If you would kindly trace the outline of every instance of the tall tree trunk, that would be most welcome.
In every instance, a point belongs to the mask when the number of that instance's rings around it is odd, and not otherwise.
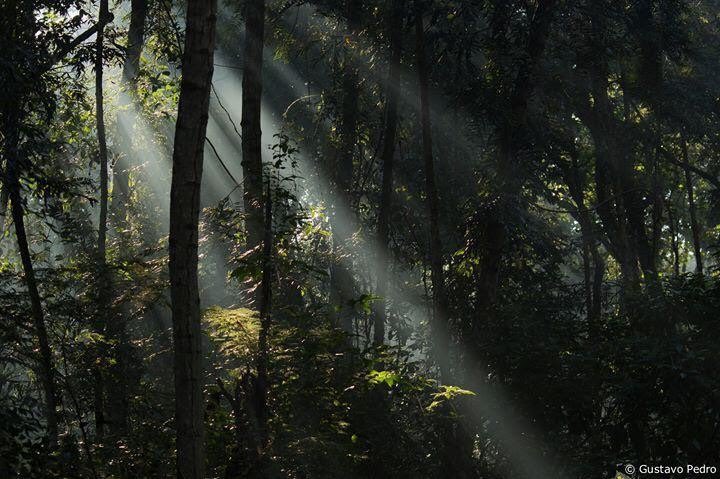
[[[146,0],[131,0],[130,24],[128,29],[126,55],[123,70],[123,78],[129,84],[128,95],[132,95],[134,92],[140,67],[140,61],[144,43],[144,37],[148,6]],[[111,205],[111,210],[119,225],[124,226],[127,213],[127,205],[130,200],[130,158],[126,155],[120,155],[113,165],[113,191]],[[131,127],[127,120],[132,117],[127,111],[120,111],[118,115],[118,126],[121,130],[121,134],[126,144],[130,144],[132,137],[132,132],[127,129]],[[129,107],[131,102],[129,101],[124,107]]]
[[[660,164],[659,159],[662,146],[661,142],[661,138],[658,138],[658,143],[653,157],[652,178],[652,197],[653,201],[652,212],[652,236],[651,247],[653,262],[660,255],[662,235],[664,210],[663,191],[663,185],[660,176]]]
[[[98,257],[100,262],[101,270],[105,269],[106,255],[107,223],[108,199],[108,157],[105,124],[104,119],[103,78],[103,66],[105,18],[109,15],[108,0],[101,0],[100,5],[98,25],[100,25],[96,37],[95,70],[96,123],[98,146],[98,160],[100,164],[100,198],[99,202],[100,210],[98,233]]]
[[[691,229],[696,266],[696,273],[703,275],[703,263],[700,238],[701,234],[700,228],[697,217],[693,180],[690,170],[690,163],[687,146],[687,142],[683,135],[681,142],[681,146],[682,150],[685,179],[685,184],[687,191],[689,212],[690,216]]]
[[[632,175],[632,160],[629,156],[631,148],[626,144],[623,125],[615,116],[614,110],[607,93],[608,68],[604,53],[604,41],[607,27],[602,9],[598,7],[591,10],[591,23],[590,45],[594,55],[578,57],[579,69],[588,73],[582,81],[590,84],[584,99],[577,109],[582,120],[587,126],[593,139],[595,154],[595,189],[598,203],[597,212],[606,234],[611,253],[620,267],[623,284],[622,293],[624,305],[630,304],[628,299],[639,294],[641,277],[639,268],[638,233],[632,229],[631,211],[636,224],[641,216],[631,207],[627,207],[626,203],[635,199],[631,191],[635,187]]]
[[[198,282],[198,227],[200,208],[200,194],[211,82],[212,78],[215,40],[216,0],[188,0],[185,43],[182,61],[182,79],[173,155],[170,214],[169,261],[174,348],[175,417],[177,460],[177,477],[184,479],[201,479],[204,475],[204,436],[202,380],[202,340]]]
[[[573,154],[570,164],[561,164],[565,181],[568,186],[570,195],[577,208],[577,212],[572,214],[580,225],[581,234],[585,300],[587,319],[592,338],[599,323],[601,307],[601,293],[602,279],[604,275],[604,263],[601,258],[598,249],[598,242],[594,223],[585,202],[585,182],[582,177],[575,153]]]
[[[242,88],[242,115],[241,119],[242,141],[242,158],[245,218],[248,250],[259,247],[263,240],[263,169],[261,135],[262,64],[263,60],[265,12],[265,0],[247,0],[245,4],[245,34]]]
[[[98,30],[96,38],[95,68],[96,125],[98,145],[98,159],[100,166],[100,185],[98,241],[97,246],[98,276],[99,282],[97,311],[95,321],[96,332],[103,335],[106,331],[106,321],[109,316],[109,278],[107,273],[106,254],[107,226],[108,196],[108,157],[104,116],[103,83],[103,62],[105,19],[108,15],[108,0],[101,0],[99,8]],[[101,345],[97,347],[98,360],[94,365],[94,407],[96,434],[102,439],[104,432],[104,389],[103,366],[107,348]]]
[[[270,313],[272,296],[271,285],[273,273],[273,265],[272,261],[273,251],[272,208],[270,182],[268,182],[265,200],[264,235],[263,246],[263,271],[260,307],[260,318],[261,322],[259,334],[258,349],[256,397],[256,410],[259,433],[259,445],[263,449],[267,446],[268,438],[268,417],[267,394],[269,386],[268,379],[269,348],[268,338],[271,320]]]
[[[404,9],[403,0],[393,0],[387,24],[390,41],[391,57],[386,86],[387,96],[384,142],[382,153],[382,185],[377,227],[378,231],[379,263],[377,267],[377,293],[381,299],[376,305],[374,328],[374,344],[379,345],[384,343],[387,312],[387,302],[389,255],[384,254],[389,248],[389,217],[392,205],[393,181],[393,169],[398,118],[399,77],[402,48],[402,25]]]
[[[24,220],[24,210],[21,196],[18,164],[19,160],[19,128],[21,107],[19,106],[13,111],[8,111],[3,131],[5,133],[4,150],[6,161],[6,183],[11,205],[11,213],[14,225],[24,275],[30,301],[33,323],[37,337],[39,353],[40,379],[45,401],[45,417],[47,425],[50,449],[56,449],[58,442],[58,415],[57,411],[58,401],[55,379],[55,370],[40,296],[37,284],[26,232]]]
[[[592,302],[593,308],[591,318],[595,325],[599,325],[602,313],[602,293],[603,281],[605,273],[605,262],[596,244],[592,250],[592,255],[594,267],[593,286],[592,292],[593,298]]]
[[[362,11],[362,3],[358,0],[347,0],[345,5],[346,9],[347,27],[346,49],[341,84],[342,96],[339,127],[340,143],[336,161],[334,177],[337,200],[342,204],[333,208],[331,221],[333,237],[333,260],[330,271],[331,303],[337,308],[336,323],[347,335],[352,335],[354,319],[352,302],[354,295],[354,282],[350,267],[350,241],[353,231],[353,219],[343,215],[342,207],[350,209],[351,203],[354,169],[353,163],[354,153],[357,143],[358,102],[359,90],[357,69],[354,63],[352,49],[356,47],[360,26],[360,19]]]
[[[128,29],[126,54],[125,61],[123,68],[123,74],[126,80],[134,84],[139,73],[141,56],[144,44],[144,37],[148,6],[148,0],[131,0],[130,24]]]
[[[434,355],[440,369],[441,377],[444,381],[449,381],[448,349],[450,345],[449,329],[447,323],[447,304],[445,293],[442,253],[439,224],[439,200],[435,177],[429,98],[429,71],[425,51],[425,39],[422,9],[418,8],[415,14],[416,56],[420,94],[420,110],[422,137],[422,151],[425,179],[426,207],[430,225],[429,256],[430,260],[433,301],[433,317],[432,326],[434,345]]]
[[[680,275],[680,256],[677,232],[678,227],[674,212],[674,208],[669,203],[665,206],[668,216],[668,221],[669,231],[673,261],[673,273],[676,277]]]

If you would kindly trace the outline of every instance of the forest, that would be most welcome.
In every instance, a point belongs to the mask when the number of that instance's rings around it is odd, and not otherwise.
[[[0,479],[112,479],[369,478],[552,479],[713,477],[720,462],[720,2],[702,0],[0,0]]]

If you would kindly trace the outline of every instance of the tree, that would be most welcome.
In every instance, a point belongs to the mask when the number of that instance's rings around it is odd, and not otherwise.
[[[351,205],[355,150],[357,138],[358,108],[358,97],[359,89],[357,68],[352,48],[357,48],[362,9],[362,4],[357,0],[346,0],[344,4],[347,26],[341,80],[341,96],[339,117],[339,145],[336,153],[333,177],[337,204],[333,206],[331,222],[333,233],[333,260],[330,270],[331,303],[336,309],[336,324],[350,337],[353,333],[353,301],[355,294],[354,282],[349,263],[351,259],[349,250],[354,220],[349,217],[344,217],[343,210]]]
[[[184,16],[169,2],[130,1],[129,31],[106,27],[111,6],[106,0],[5,0],[0,16],[0,181],[0,206],[9,206],[0,237],[0,477],[185,477],[489,477],[599,477],[607,473],[607,456],[638,463],[708,463],[720,449],[718,320],[720,220],[719,7],[711,2],[636,0],[454,2],[333,0],[229,3],[217,14],[212,0],[192,0]],[[247,284],[248,276],[259,282],[252,295],[217,295],[218,283]],[[169,249],[164,234],[166,200],[171,199]],[[261,143],[264,137],[276,138],[268,152]],[[173,158],[172,174],[157,170]],[[234,178],[243,168],[247,189]],[[237,41],[244,22],[247,41]],[[225,161],[242,153],[242,164]]]
[[[243,196],[246,218],[247,248],[251,250],[259,246],[263,240],[263,173],[261,115],[263,52],[264,48],[265,0],[250,0],[245,3],[245,37],[243,63],[242,98],[242,159],[244,191]]]
[[[55,379],[56,373],[45,320],[42,304],[28,242],[24,219],[24,210],[22,201],[18,167],[20,161],[18,148],[19,138],[18,127],[21,121],[18,114],[5,113],[6,123],[3,129],[5,136],[3,147],[6,165],[5,178],[4,184],[8,190],[12,217],[26,284],[30,301],[35,333],[37,337],[40,354],[40,377],[45,399],[45,413],[46,423],[51,449],[57,447],[58,435],[58,399]],[[22,111],[23,105],[15,105],[16,111]]]
[[[109,316],[109,305],[108,298],[110,285],[107,268],[108,192],[108,155],[104,114],[103,82],[104,56],[104,42],[105,20],[109,15],[108,0],[101,0],[100,4],[98,24],[100,25],[96,37],[95,64],[95,80],[96,122],[98,146],[98,160],[100,167],[100,205],[97,248],[99,289],[98,310],[96,321],[96,328],[101,335],[106,329],[104,322]],[[95,418],[96,432],[101,438],[104,431],[104,388],[101,365],[95,364]],[[100,347],[98,360],[101,364],[105,355],[105,348]]]
[[[173,321],[175,391],[175,416],[177,459],[177,476],[185,479],[199,479],[204,477],[204,441],[202,377],[202,340],[198,285],[198,227],[203,159],[213,67],[215,38],[216,0],[192,0],[188,2],[185,44],[182,60],[182,80],[174,145],[170,216],[169,259],[170,286]]]
[[[699,274],[703,275],[703,264],[700,237],[700,230],[697,218],[693,180],[690,171],[690,162],[688,153],[687,142],[683,136],[681,146],[683,165],[685,177],[685,184],[687,191],[689,213],[692,238],[696,265],[696,270]]]
[[[398,107],[400,63],[402,52],[402,35],[404,11],[404,2],[400,0],[394,0],[387,13],[387,30],[390,41],[390,51],[391,55],[386,84],[387,93],[385,121],[383,137],[383,148],[381,157],[382,165],[382,178],[381,195],[378,216],[377,232],[380,251],[389,251],[389,218],[392,207],[393,185],[393,169],[398,118]],[[376,308],[374,328],[374,344],[379,345],[383,344],[385,336],[385,326],[387,315],[387,299],[389,255],[381,254],[377,270],[377,293],[381,299],[378,303]]]
[[[429,254],[432,284],[433,324],[432,329],[435,359],[440,369],[441,378],[445,381],[449,380],[448,350],[450,345],[447,302],[445,294],[445,283],[443,271],[442,244],[440,237],[439,212],[439,197],[436,184],[429,99],[429,72],[425,50],[425,36],[421,2],[417,2],[416,6],[415,19],[416,55],[418,78],[420,93],[420,118],[422,134],[422,152],[425,183],[426,208],[429,221]]]
[[[45,315],[36,277],[25,224],[25,210],[22,192],[21,177],[30,169],[27,150],[22,148],[24,128],[28,126],[28,110],[34,106],[51,111],[53,102],[43,98],[45,92],[43,83],[38,81],[79,45],[111,19],[106,18],[95,24],[70,41],[59,42],[68,26],[60,22],[52,29],[45,19],[35,16],[35,10],[61,8],[62,5],[45,5],[41,2],[24,4],[11,1],[2,18],[5,43],[10,46],[6,65],[10,68],[3,68],[3,80],[8,89],[8,99],[2,102],[2,126],[3,187],[0,193],[0,209],[4,210],[6,201],[10,200],[12,217],[24,276],[31,307],[31,313],[39,350],[39,373],[45,401],[45,419],[51,450],[58,445],[58,406],[60,401],[56,381],[56,371],[45,319]],[[60,45],[52,53],[48,51],[50,41]],[[37,82],[38,88],[32,88]]]

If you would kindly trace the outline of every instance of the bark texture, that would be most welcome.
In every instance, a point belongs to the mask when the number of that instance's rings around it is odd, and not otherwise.
[[[105,18],[109,15],[108,0],[101,0],[99,7],[98,31],[96,38],[95,62],[96,129],[98,144],[98,160],[100,168],[100,179],[99,218],[97,252],[99,288],[98,293],[98,309],[96,313],[95,323],[96,333],[105,334],[107,318],[111,316],[109,312],[109,280],[106,261],[108,201],[108,156],[104,115],[103,80],[103,66]],[[104,379],[102,369],[107,348],[100,345],[97,352],[99,361],[94,364],[94,408],[96,432],[99,437],[103,436],[105,423],[104,414]]]
[[[187,8],[187,25],[182,65],[182,79],[173,155],[170,216],[169,257],[174,348],[175,418],[177,458],[177,477],[183,479],[199,479],[204,477],[204,438],[202,379],[202,341],[198,283],[198,226],[200,207],[200,193],[203,165],[203,155],[208,117],[209,97],[212,78],[215,40],[216,0],[189,0]]]
[[[263,271],[260,307],[260,313],[261,327],[259,332],[257,368],[257,385],[256,389],[257,399],[257,418],[259,433],[259,445],[263,450],[268,444],[268,412],[267,395],[269,387],[268,377],[269,357],[269,348],[268,339],[271,322],[272,287],[273,267],[273,243],[271,190],[268,182],[265,200],[264,233],[263,246]]]
[[[248,0],[245,5],[245,35],[242,86],[242,115],[241,120],[242,142],[242,161],[244,192],[243,193],[248,250],[258,247],[263,242],[263,176],[261,116],[262,78],[262,69],[264,44],[265,0]]]

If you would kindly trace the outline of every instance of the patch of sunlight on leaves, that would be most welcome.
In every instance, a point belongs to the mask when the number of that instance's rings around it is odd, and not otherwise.
[[[433,400],[430,405],[426,408],[428,412],[432,412],[435,410],[445,402],[461,396],[476,396],[476,394],[472,391],[455,386],[444,385],[440,387],[440,391],[433,394]]]
[[[215,344],[220,355],[225,359],[234,363],[239,367],[250,363],[257,352],[257,346],[260,327],[259,315],[257,311],[244,308],[228,309],[215,306],[204,311],[203,319],[206,324],[205,330],[211,341]]]
[[[378,384],[385,383],[388,387],[392,387],[400,381],[400,375],[392,371],[380,371],[372,370],[366,377],[371,384]]]
[[[78,344],[79,343],[86,345],[97,344],[105,342],[105,337],[101,334],[84,328],[81,332],[76,335],[75,340]]]

